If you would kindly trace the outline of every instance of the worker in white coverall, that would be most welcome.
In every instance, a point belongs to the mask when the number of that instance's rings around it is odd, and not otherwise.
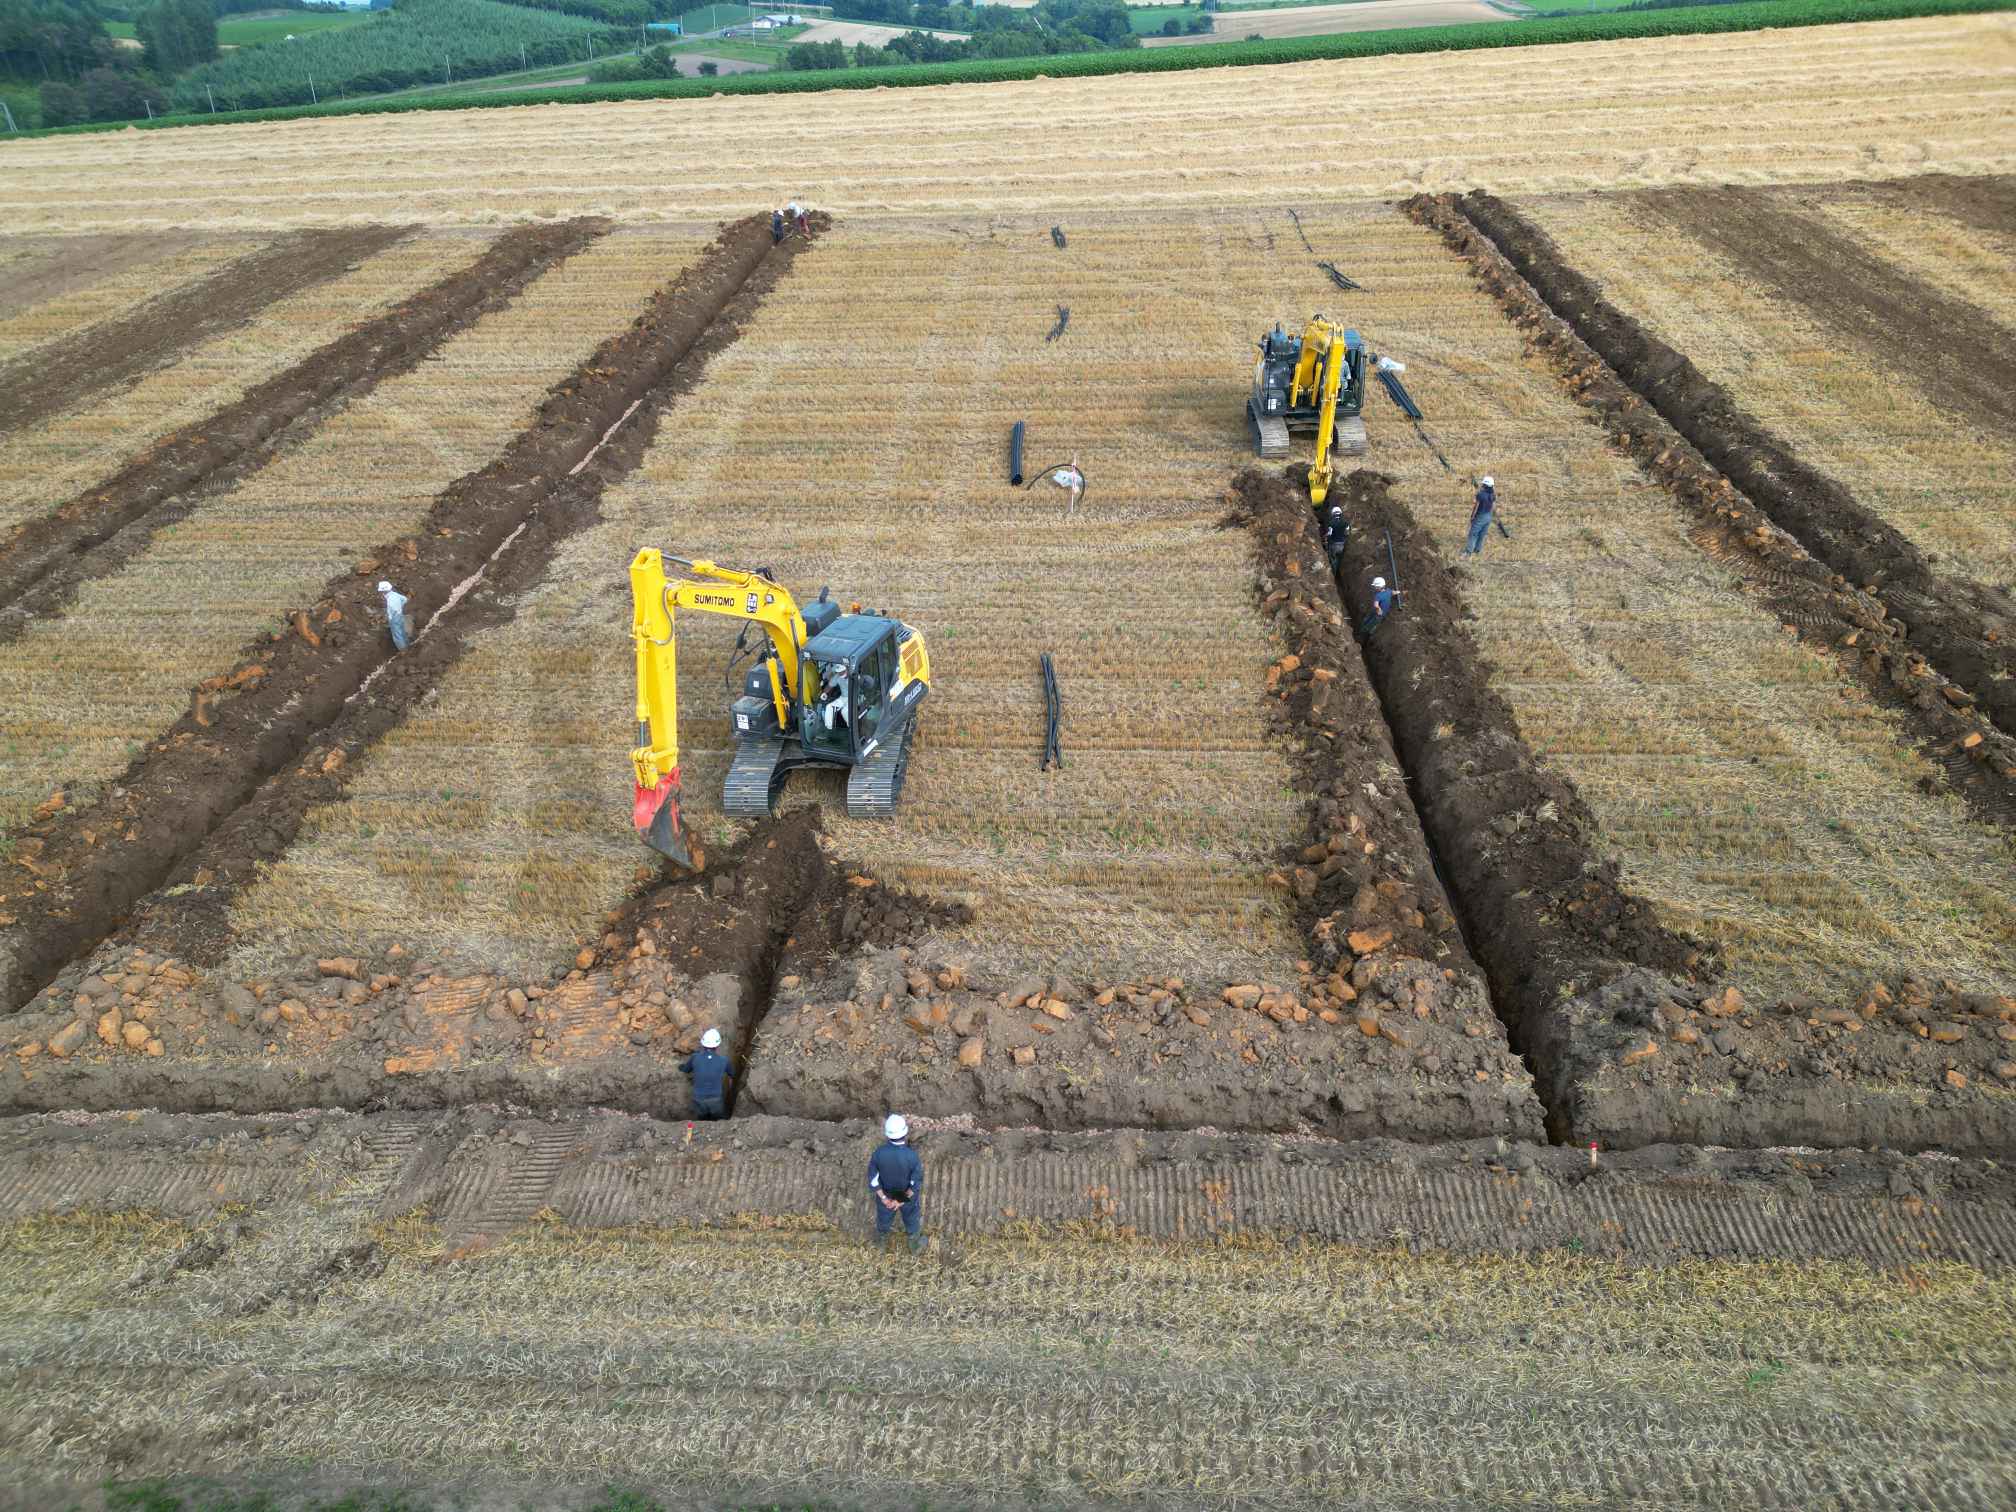
[[[381,580],[377,585],[377,590],[383,596],[387,623],[396,650],[403,651],[408,647],[410,636],[410,626],[406,613],[407,597],[397,592],[390,580]]]

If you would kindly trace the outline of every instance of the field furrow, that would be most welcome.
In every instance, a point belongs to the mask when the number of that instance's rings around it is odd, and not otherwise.
[[[1045,224],[999,222],[924,231],[898,223],[845,223],[794,271],[791,288],[711,370],[630,483],[604,500],[605,523],[566,546],[549,582],[362,766],[347,803],[312,816],[301,843],[237,908],[247,967],[348,937],[529,967],[562,951],[634,885],[644,859],[627,825],[632,671],[621,569],[638,545],[774,568],[786,585],[887,609],[924,629],[936,677],[898,823],[847,822],[837,779],[798,775],[785,803],[821,802],[844,855],[916,890],[973,903],[980,914],[963,942],[983,960],[1053,959],[1229,978],[1243,970],[1285,973],[1297,952],[1267,871],[1298,832],[1303,807],[1254,693],[1271,646],[1253,611],[1244,539],[1219,528],[1225,482],[1246,451],[1242,384],[1252,340],[1275,318],[1293,320],[1328,287],[1282,215],[1076,226],[1059,252]],[[720,679],[735,626],[694,617],[682,630],[682,757],[690,815],[718,840],[728,732]],[[1077,453],[1092,482],[1074,516],[1051,484],[1016,490],[1005,481],[1006,433],[1027,419],[1030,473]],[[1064,772],[1041,774],[1040,651],[1055,652],[1064,702]],[[1311,237],[1335,251],[1349,244],[1333,217],[1306,215]],[[1139,247],[1153,247],[1157,274],[1145,285],[1135,272]],[[1066,335],[1047,343],[1060,304],[1073,312]],[[412,885],[372,885],[388,868]]]
[[[1458,262],[1424,232],[1371,214],[1358,276],[1373,292],[1353,302],[1380,346],[1410,360],[1407,380],[1457,469],[1452,477],[1387,406],[1374,411],[1374,465],[1400,479],[1398,493],[1452,559],[1462,544],[1472,476],[1494,472],[1513,540],[1494,538],[1462,578],[1478,638],[1528,741],[1569,775],[1597,814],[1603,844],[1666,922],[1721,946],[1732,981],[1748,996],[1849,995],[1878,974],[1904,972],[2004,993],[2016,979],[2016,913],[2001,899],[2012,856],[2008,839],[1969,817],[1957,798],[1926,790],[1940,773],[1914,752],[1897,716],[1880,708],[1833,662],[1790,637],[1776,615],[1688,537],[1693,524],[1656,485],[1605,447],[1602,435],[1522,348],[1519,335]]]
[[[2009,17],[1988,16],[1829,27],[1821,39],[1765,33],[1663,39],[1273,67],[904,90],[611,104],[338,119],[292,134],[257,125],[155,133],[137,146],[113,135],[25,143],[0,194],[0,219],[20,229],[324,224],[354,216],[486,223],[532,215],[604,214],[627,220],[742,215],[785,190],[843,214],[1069,213],[1091,205],[1137,209],[1292,204],[1312,196],[1392,195],[1485,183],[1504,193],[1684,182],[1754,182],[2011,170]],[[136,153],[149,165],[156,191],[137,215],[129,189]],[[1297,148],[1282,147],[1281,122],[1299,122]]]
[[[1809,280],[1806,293],[1763,276],[1757,259],[1777,256],[1759,245],[1753,254],[1709,231],[1705,220],[1687,230],[1630,196],[1580,196],[1522,202],[1521,209],[1554,238],[1570,264],[1600,284],[1609,300],[1691,359],[1706,376],[1729,387],[1740,404],[1809,463],[1849,487],[1856,500],[1938,559],[1937,567],[1994,586],[2016,584],[2016,435],[1993,414],[1949,398],[1947,388],[1989,383],[1992,363],[1968,360],[1970,350],[1990,354],[2011,339],[1988,306],[1964,319],[1959,298],[1914,320],[1886,301],[1914,279],[1903,266],[1886,286],[1880,274],[1825,291]],[[2000,288],[2003,308],[2016,301],[2016,273],[1983,265],[1986,248],[1974,232],[1974,257],[1953,259],[1947,283],[1965,279],[1966,299]],[[1867,250],[1888,255],[1880,219]],[[1800,252],[1797,224],[1787,227],[1786,253]],[[1947,237],[1966,246],[1967,233],[1954,229]],[[1744,235],[1767,236],[1770,227],[1754,227]]]
[[[209,341],[133,383],[0,438],[0,530],[31,520],[94,484],[179,427],[207,416],[356,324],[369,319],[481,253],[482,242],[467,233],[410,236],[363,260],[353,271],[276,302],[240,326]]]
[[[56,785],[69,785],[73,801],[116,773],[149,737],[185,711],[195,682],[230,669],[241,648],[354,564],[359,553],[414,528],[442,487],[481,466],[527,424],[547,389],[600,341],[629,324],[652,289],[676,271],[698,242],[691,234],[606,237],[537,280],[518,299],[459,334],[424,369],[393,380],[333,418],[302,446],[162,532],[120,574],[83,585],[73,606],[59,617],[31,622],[18,639],[0,648],[0,822],[17,822]],[[397,561],[376,568],[399,577]]]
[[[265,245],[264,237],[237,234],[179,234],[165,231],[151,236],[61,237],[53,244],[45,237],[0,240],[0,248],[19,249],[0,271],[0,363],[11,363],[179,287],[198,281]],[[102,248],[103,273],[92,273]]]

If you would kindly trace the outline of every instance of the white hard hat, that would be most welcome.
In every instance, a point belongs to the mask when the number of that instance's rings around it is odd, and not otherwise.
[[[709,1028],[703,1034],[701,1038],[701,1046],[708,1048],[718,1048],[722,1042],[719,1029]]]
[[[884,1131],[887,1138],[894,1141],[901,1141],[907,1137],[908,1129],[907,1121],[902,1115],[892,1113],[885,1120]]]
[[[394,591],[392,583],[388,580],[381,580],[377,586],[377,592],[386,593]]]
[[[1386,580],[1382,577],[1375,577],[1372,581],[1372,585],[1375,589],[1384,588],[1386,585]]]
[[[1482,486],[1489,487],[1494,486],[1494,480],[1490,475],[1486,475],[1481,479]]]
[[[1328,513],[1334,516],[1341,515],[1341,506],[1330,506]]]

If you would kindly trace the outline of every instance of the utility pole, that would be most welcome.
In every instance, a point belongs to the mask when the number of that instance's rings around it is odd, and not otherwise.
[[[143,96],[143,107],[146,109],[147,117],[151,122],[154,119],[150,101]]]
[[[311,89],[311,102],[319,105],[319,95],[317,92],[311,71],[308,75],[308,79]]]
[[[0,99],[0,116],[4,116],[7,128],[10,133],[18,132],[18,128],[5,101]]]
[[[529,65],[525,45],[521,43],[521,70],[529,70]]]
[[[209,84],[206,82],[206,95],[208,98],[211,111],[214,115],[217,111],[214,99],[214,92]]]

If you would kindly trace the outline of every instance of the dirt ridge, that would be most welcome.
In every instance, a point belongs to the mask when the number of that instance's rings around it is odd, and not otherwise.
[[[85,396],[112,388],[245,320],[267,306],[339,275],[358,259],[372,255],[411,234],[413,225],[377,225],[334,230],[302,231],[286,235],[185,286],[172,289],[135,308],[25,354],[0,369],[0,431],[18,431],[67,408]]]
[[[231,948],[230,908],[238,891],[290,847],[310,809],[337,801],[347,792],[359,758],[378,740],[406,719],[456,666],[477,634],[515,619],[519,594],[540,583],[563,542],[600,522],[600,498],[642,462],[666,416],[700,381],[710,360],[734,343],[798,255],[816,244],[793,237],[761,262],[646,396],[636,410],[578,472],[567,475],[532,509],[523,529],[483,570],[482,581],[402,654],[384,663],[365,694],[347,703],[296,764],[276,773],[183,859],[161,887],[139,902],[131,919],[98,948],[100,956],[141,945],[204,967],[221,961]],[[656,293],[653,305],[679,319],[680,283]]]
[[[30,617],[54,614],[70,603],[83,583],[119,571],[159,530],[187,513],[205,494],[236,482],[320,424],[332,410],[415,366],[450,337],[516,296],[532,280],[610,229],[610,223],[584,218],[511,230],[491,241],[473,261],[333,340],[214,413],[154,443],[146,452],[44,515],[21,523],[0,543],[0,643],[19,637]]]
[[[1369,608],[1371,577],[1388,569],[1384,538],[1390,532],[1406,598],[1367,646],[1366,660],[1416,789],[1418,805],[1517,1046],[1532,1066],[1555,1138],[1616,1148],[1694,1142],[1735,1147],[1880,1145],[2004,1156],[2016,1143],[2016,997],[1964,993],[1950,983],[1875,981],[1846,1004],[1799,996],[1759,1004],[1716,982],[1713,957],[1657,922],[1651,905],[1624,888],[1616,861],[1602,859],[1596,820],[1568,779],[1548,769],[1525,743],[1464,621],[1470,617],[1455,579],[1386,476],[1361,469],[1345,478],[1340,492],[1353,526],[1341,582],[1355,613]]]
[[[1970,580],[1935,574],[1916,545],[1854,498],[1846,488],[1806,463],[1685,357],[1605,300],[1594,283],[1570,265],[1550,238],[1503,201],[1480,190],[1463,196],[1415,197],[1404,207],[1417,219],[1450,233],[1449,216],[1458,217],[1485,239],[1559,320],[1686,442],[1728,479],[1770,524],[1789,535],[1840,581],[1834,587],[1859,586],[1881,612],[1883,634],[1901,641],[1942,674],[2005,735],[2016,735],[2016,626],[2007,597]],[[2016,777],[2016,757],[2001,764]]]
[[[1492,237],[1470,219],[1471,198],[1418,195],[1403,204],[1406,214],[1440,233],[1543,355],[1553,361],[1567,388],[1617,445],[1703,522],[1692,538],[1707,554],[1735,565],[1791,632],[1834,658],[1882,703],[1905,714],[1920,732],[1918,746],[1979,818],[2000,827],[2016,827],[2016,741],[1975,708],[1975,691],[1946,676],[1914,638],[1921,630],[1893,616],[1881,597],[1859,589],[1823,564],[1730,478],[1721,474],[1544,299]],[[1987,679],[1992,696],[2016,701],[2016,680],[2004,686]],[[1752,474],[1779,464],[1752,456],[1746,470]]]
[[[384,544],[349,574],[330,580],[316,599],[285,618],[292,627],[246,646],[236,666],[194,690],[192,711],[147,747],[97,801],[82,809],[61,808],[18,835],[10,853],[0,907],[0,1011],[17,1011],[65,962],[100,942],[220,821],[250,798],[264,779],[299,759],[341,713],[345,701],[391,653],[379,619],[374,583],[387,560],[409,584],[413,623],[423,626],[459,582],[480,571],[576,464],[680,361],[774,248],[762,216],[735,222],[626,328],[555,385],[531,422],[495,460],[442,491],[416,534]]]

